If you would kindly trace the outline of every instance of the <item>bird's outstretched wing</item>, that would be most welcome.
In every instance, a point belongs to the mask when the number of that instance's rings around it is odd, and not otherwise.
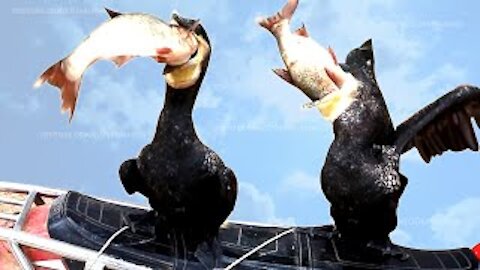
[[[480,88],[466,85],[458,87],[416,113],[397,127],[395,134],[395,142],[396,150],[401,154],[405,153],[415,146],[425,162],[429,163],[432,157],[439,155],[448,150],[457,151],[461,151],[469,148],[474,151],[478,151],[479,147],[477,139],[475,135],[471,119],[474,118],[480,128]]]

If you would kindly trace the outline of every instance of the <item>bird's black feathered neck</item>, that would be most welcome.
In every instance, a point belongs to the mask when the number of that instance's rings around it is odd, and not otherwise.
[[[169,139],[179,139],[186,136],[194,137],[196,138],[192,116],[193,108],[205,74],[208,63],[208,60],[203,69],[199,79],[193,86],[183,89],[175,89],[167,84],[167,88],[165,96],[164,105],[159,118],[154,141],[162,140],[162,138],[169,137]]]
[[[184,89],[180,90],[174,89],[167,89],[165,97],[164,106],[159,117],[153,142],[168,144],[172,146],[179,146],[184,139],[187,138],[189,143],[197,139],[192,117],[192,112],[198,91],[199,84],[197,87],[192,86],[193,89]]]
[[[177,112],[182,112],[187,114],[191,114],[197,96],[205,75],[208,68],[211,51],[202,63],[201,72],[199,78],[195,84],[189,87],[182,89],[176,89],[166,83],[166,93],[164,107],[164,111],[169,110]],[[209,45],[211,50],[211,46],[207,35],[205,31],[200,24],[194,32],[199,35],[206,40]]]
[[[394,130],[388,110],[375,76],[374,63],[375,65],[372,41],[368,40],[359,47],[352,50],[348,55],[344,64],[340,64],[344,70],[351,73],[360,83],[356,99],[334,122],[334,128],[335,138],[337,142],[341,141],[342,148],[345,148],[345,142],[352,144],[361,144],[365,146],[371,146],[372,143],[385,144],[389,144],[392,139]]]
[[[182,89],[175,89],[167,83],[164,105],[158,121],[156,133],[153,141],[161,140],[161,138],[169,137],[173,136],[177,137],[188,136],[192,136],[196,138],[193,122],[192,115],[193,108],[199,91],[207,70],[211,53],[209,53],[206,59],[202,62],[201,73],[196,83],[189,87]],[[194,31],[198,35],[204,39],[211,46],[206,32],[202,25],[198,25]],[[193,20],[182,18],[177,15],[176,20],[182,20],[183,24],[187,20],[193,22]]]

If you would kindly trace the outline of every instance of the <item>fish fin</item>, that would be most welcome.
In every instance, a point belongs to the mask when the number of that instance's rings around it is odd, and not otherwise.
[[[112,61],[116,64],[117,68],[119,68],[123,66],[126,63],[133,58],[133,56],[125,55],[121,56],[116,56],[111,58]]]
[[[167,47],[163,47],[165,48],[160,48],[156,50],[157,55],[153,57],[157,62],[161,63],[165,63],[167,60],[168,59],[167,56],[168,55],[172,53],[172,49]]]
[[[40,76],[34,84],[35,89],[39,87],[46,81],[50,84],[59,88],[61,95],[62,102],[61,109],[62,113],[69,110],[69,123],[72,120],[74,113],[79,90],[80,84],[80,79],[76,80],[71,80],[68,76],[66,70],[65,71],[64,59],[49,67],[41,76]]]
[[[338,65],[338,62],[337,57],[333,49],[333,47],[332,49],[329,45],[328,50],[329,54],[331,55],[334,61],[335,65]]]
[[[105,10],[108,14],[110,18],[114,18],[120,15],[122,15],[122,13],[112,10],[106,7],[104,7]]]
[[[294,33],[301,36],[305,37],[309,37],[309,35],[306,28],[304,24],[301,24],[303,25],[294,32]]]
[[[288,70],[284,69],[273,69],[273,72],[281,78],[287,82],[293,85],[294,85],[292,78]]]
[[[270,31],[272,31],[273,26],[282,20],[285,19],[290,20],[293,15],[298,5],[299,0],[288,0],[287,4],[283,7],[281,11],[278,12],[274,15],[267,18],[260,18],[258,21],[259,25],[265,28]]]

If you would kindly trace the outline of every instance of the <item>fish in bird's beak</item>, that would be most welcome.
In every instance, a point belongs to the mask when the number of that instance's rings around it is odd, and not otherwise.
[[[200,78],[202,71],[206,65],[206,61],[208,61],[210,55],[211,49],[208,38],[205,31],[201,25],[199,20],[190,19],[182,17],[175,13],[172,16],[172,20],[171,24],[176,24],[183,28],[189,29],[194,32],[194,35],[198,43],[198,49],[187,63],[179,66],[175,66],[167,65],[164,70],[164,73],[167,84],[174,89],[184,89],[193,86]]]
[[[102,59],[112,60],[119,68],[135,57],[151,57],[158,62],[165,63],[170,66],[180,66],[191,61],[198,50],[197,34],[199,22],[194,20],[189,20],[174,14],[175,24],[169,24],[154,16],[142,13],[134,13],[122,14],[113,10],[105,9],[111,18],[99,26],[66,57],[58,61],[43,72],[35,82],[33,87],[38,88],[44,83],[48,83],[56,87],[60,90],[62,102],[62,111],[68,111],[70,115],[70,122],[74,114],[83,74],[95,62]]]
[[[335,53],[331,48],[326,49],[320,45],[312,38],[309,35],[305,25],[292,32],[290,28],[290,21],[298,5],[299,0],[288,0],[284,7],[278,12],[272,16],[265,18],[260,18],[258,23],[273,34],[277,41],[281,55],[286,67],[278,69],[273,69],[275,73],[284,80],[301,90],[313,102],[308,105],[311,107],[316,106],[325,118],[332,120],[336,119],[344,105],[339,106],[339,104],[350,104],[355,95],[358,85],[357,80],[349,73],[343,71],[338,63]]]

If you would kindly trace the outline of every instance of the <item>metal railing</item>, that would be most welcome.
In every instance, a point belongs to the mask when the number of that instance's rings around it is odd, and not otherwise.
[[[152,269],[147,267],[134,264],[107,255],[101,254],[96,251],[74,245],[57,240],[40,237],[22,230],[26,219],[31,208],[40,196],[56,197],[66,193],[65,191],[44,188],[35,186],[5,182],[0,182],[0,192],[22,193],[27,195],[24,200],[13,199],[4,196],[0,196],[0,203],[8,205],[21,206],[21,210],[17,213],[0,213],[0,219],[14,222],[12,228],[6,228],[0,227],[0,240],[7,241],[19,265],[22,269],[29,270],[34,270],[37,264],[32,262],[25,254],[20,246],[25,246],[59,255],[63,258],[67,258],[79,261],[83,261],[90,269],[103,269],[106,267],[110,269],[129,270],[141,270]],[[63,269],[55,267],[50,269]]]

